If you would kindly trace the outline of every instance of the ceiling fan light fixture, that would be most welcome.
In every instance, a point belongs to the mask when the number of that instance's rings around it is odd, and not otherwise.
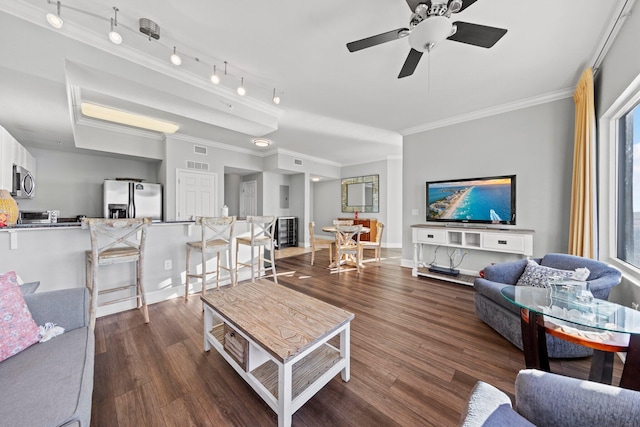
[[[451,35],[452,29],[452,24],[449,18],[442,16],[430,16],[417,25],[413,28],[409,37],[409,43],[413,49],[422,52],[429,50],[435,45],[444,40]]]
[[[56,5],[57,9],[57,13],[56,14],[52,13],[51,12],[46,14],[46,18],[48,22],[53,28],[57,29],[61,29],[63,26],[64,22],[60,15],[61,6],[61,2],[57,0]],[[53,3],[49,0],[48,0],[48,3],[50,4]]]
[[[171,55],[170,59],[173,64],[177,66],[180,66],[182,62],[181,57],[177,54],[177,50],[175,46],[174,46],[173,50],[173,54]]]

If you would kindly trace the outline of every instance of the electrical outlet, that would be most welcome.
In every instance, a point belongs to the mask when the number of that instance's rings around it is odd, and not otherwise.
[[[167,270],[171,270],[172,268],[172,260],[169,259],[164,261],[164,269]]]
[[[419,215],[419,210],[417,209],[412,209],[412,215],[415,216]]]

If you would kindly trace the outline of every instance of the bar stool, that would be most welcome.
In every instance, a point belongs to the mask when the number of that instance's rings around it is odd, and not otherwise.
[[[251,267],[251,281],[255,281],[254,269],[255,259],[254,253],[256,246],[258,249],[258,267],[257,272],[259,277],[268,270],[272,270],[274,282],[278,284],[277,279],[275,263],[275,252],[274,229],[276,218],[275,216],[247,216],[246,220],[250,225],[250,232],[249,236],[243,235],[236,237],[236,264],[235,279],[237,284],[238,272],[238,266]],[[251,258],[249,263],[243,263],[239,261],[238,252],[241,245],[251,246]],[[261,248],[270,251],[270,260],[266,259],[262,260],[262,252]],[[264,262],[268,262],[270,266],[265,268]]]
[[[86,285],[91,294],[90,327],[95,328],[97,307],[129,300],[136,299],[138,309],[142,309],[145,323],[149,323],[149,318],[144,287],[144,257],[147,225],[151,223],[151,218],[127,219],[112,219],[84,218],[81,227],[90,229],[91,243],[91,250],[86,251]],[[135,284],[100,290],[98,288],[98,266],[135,262],[136,270],[136,279]],[[108,293],[123,291],[131,288],[135,289],[135,295],[124,297],[98,305],[98,296]],[[136,240],[138,232],[140,232],[140,239]]]
[[[231,217],[196,217],[195,225],[200,225],[202,229],[201,240],[187,243],[186,260],[185,298],[188,298],[190,278],[195,277],[201,279],[202,287],[201,293],[205,296],[206,290],[207,275],[215,273],[206,271],[207,254],[216,254],[216,288],[219,288],[220,276],[220,268],[224,269],[229,273],[230,283],[235,283],[234,277],[234,273],[230,259],[232,251],[232,241],[234,225],[236,221],[236,216]],[[190,258],[191,250],[198,251],[202,254],[202,274],[190,273]],[[223,252],[227,252],[227,266],[221,266],[220,260]]]
[[[333,255],[332,257],[334,243],[336,243],[332,240],[320,239],[316,239],[314,229],[316,223],[312,220],[309,224],[309,229],[310,241],[312,250],[311,263],[312,267],[314,265],[314,261],[316,248],[320,249],[326,246],[329,250],[329,259],[331,264],[333,261]]]

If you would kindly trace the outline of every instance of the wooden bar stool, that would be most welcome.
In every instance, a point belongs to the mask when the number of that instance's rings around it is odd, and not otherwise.
[[[234,225],[236,221],[236,216],[231,217],[196,217],[196,225],[200,225],[202,229],[201,240],[187,243],[186,260],[185,298],[188,298],[190,278],[195,277],[201,279],[202,286],[201,293],[205,296],[206,290],[207,275],[215,273],[206,271],[207,254],[216,254],[216,288],[219,288],[220,276],[220,269],[228,270],[230,283],[235,283],[234,276],[234,270],[231,263],[232,243]],[[190,273],[190,256],[191,250],[200,251],[202,258],[202,273]],[[227,252],[227,262],[226,267],[221,265],[220,260],[223,252]]]
[[[309,229],[310,241],[312,250],[311,263],[312,267],[314,265],[314,261],[316,248],[319,249],[326,247],[329,249],[329,258],[331,264],[333,261],[333,257],[332,255],[333,251],[333,247],[335,242],[334,240],[320,239],[316,239],[314,230],[315,222],[311,221],[309,224]]]
[[[238,271],[238,266],[251,267],[251,281],[255,281],[254,267],[255,253],[255,249],[258,248],[258,261],[257,276],[259,277],[268,270],[272,270],[274,282],[278,284],[277,279],[275,263],[275,252],[274,229],[276,218],[275,216],[247,216],[246,220],[250,225],[250,232],[249,236],[241,235],[236,238],[236,264],[235,279],[237,283]],[[240,245],[246,245],[251,247],[251,258],[249,263],[245,263],[239,262],[239,256],[238,256]],[[262,249],[270,251],[270,260],[262,258]],[[264,262],[268,262],[270,266],[265,268]]]
[[[83,228],[89,228],[91,237],[91,250],[86,252],[86,285],[91,294],[90,326],[94,329],[98,307],[129,300],[136,299],[138,309],[142,309],[145,324],[149,322],[149,318],[144,287],[144,257],[147,226],[151,223],[151,218],[127,219],[111,219],[85,218],[82,223]],[[108,265],[135,262],[136,266],[136,279],[134,284],[100,290],[98,288],[98,268],[102,265]],[[126,290],[131,288],[135,288],[135,294],[98,305],[98,295]],[[141,233],[138,241],[137,232]]]
[[[364,250],[374,250],[374,256],[377,261],[377,264],[380,265],[381,259],[381,250],[382,236],[384,229],[384,224],[378,221],[376,225],[377,229],[376,238],[374,242],[368,241],[361,241],[360,244],[362,248],[363,254],[364,256]]]

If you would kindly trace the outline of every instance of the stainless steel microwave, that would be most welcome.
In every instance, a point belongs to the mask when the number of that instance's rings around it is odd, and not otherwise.
[[[15,198],[33,198],[35,195],[35,179],[32,173],[20,166],[14,165],[13,168],[13,183],[11,195]]]

